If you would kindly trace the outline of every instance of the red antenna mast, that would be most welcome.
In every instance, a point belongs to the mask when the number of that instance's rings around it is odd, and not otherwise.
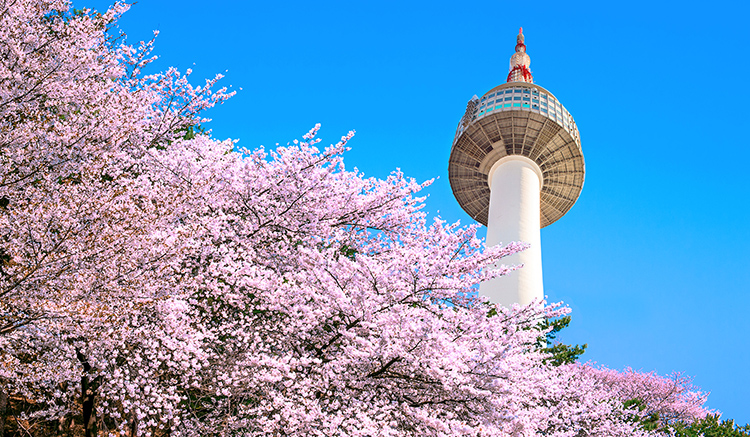
[[[525,39],[522,26],[517,37],[517,43],[515,47],[515,53],[511,56],[510,63],[510,70],[507,78],[507,82],[520,82],[533,83],[533,76],[529,68],[530,64],[530,58],[526,51]]]

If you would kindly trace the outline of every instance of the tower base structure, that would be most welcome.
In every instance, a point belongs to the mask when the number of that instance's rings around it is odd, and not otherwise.
[[[544,178],[538,165],[529,158],[519,155],[510,155],[502,158],[493,164],[488,175],[488,181],[490,192],[486,242],[489,247],[516,241],[528,243],[530,247],[519,253],[503,258],[502,264],[509,265],[523,264],[523,267],[507,275],[482,283],[479,292],[493,303],[497,303],[509,308],[515,303],[525,306],[535,300],[540,300],[544,297],[542,273],[540,226],[540,195]]]

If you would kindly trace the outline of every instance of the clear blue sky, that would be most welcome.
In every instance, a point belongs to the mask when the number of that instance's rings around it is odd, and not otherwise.
[[[352,128],[358,132],[344,161],[371,176],[384,177],[396,167],[419,180],[440,177],[429,190],[428,211],[451,221],[471,222],[452,196],[447,176],[448,157],[454,132],[468,99],[505,81],[518,27],[523,26],[535,81],[555,94],[573,115],[581,132],[587,175],[581,198],[565,217],[542,231],[544,282],[550,301],[563,300],[573,308],[573,324],[562,336],[563,341],[590,344],[585,358],[616,369],[627,367],[666,374],[679,370],[695,377],[695,384],[710,392],[709,405],[741,424],[750,422],[750,341],[747,331],[750,305],[749,150],[750,91],[744,83],[750,76],[750,11],[743,1],[513,2],[340,1],[296,2],[140,0],[120,23],[131,45],[149,37],[151,29],[161,30],[155,49],[161,58],[156,67],[194,68],[196,81],[228,69],[224,84],[242,92],[209,115],[215,119],[208,126],[217,138],[236,138],[247,148],[291,141],[320,121],[322,141],[332,143]],[[109,1],[75,0],[75,5],[105,9]]]

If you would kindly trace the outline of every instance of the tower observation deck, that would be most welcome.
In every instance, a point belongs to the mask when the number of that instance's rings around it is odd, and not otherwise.
[[[524,305],[544,297],[541,264],[540,230],[561,218],[575,203],[583,187],[585,168],[579,133],[572,116],[552,93],[533,83],[522,29],[517,38],[516,52],[511,57],[507,82],[490,90],[481,97],[474,96],[469,102],[455,134],[449,160],[449,180],[454,194],[460,205],[472,218],[487,226],[487,242],[489,246],[523,240],[531,245],[529,249],[503,260],[507,264],[524,264],[523,268],[503,277],[481,284],[480,293],[505,306],[517,303]]]

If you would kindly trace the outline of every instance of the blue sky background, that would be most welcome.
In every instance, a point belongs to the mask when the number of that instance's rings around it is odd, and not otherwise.
[[[542,230],[544,284],[550,301],[564,301],[573,308],[573,324],[561,335],[565,343],[589,343],[585,358],[616,369],[627,367],[667,374],[678,370],[692,376],[696,385],[711,393],[708,404],[741,424],[750,422],[750,341],[747,333],[750,307],[749,142],[750,93],[745,83],[750,76],[749,6],[739,1],[679,2],[476,1],[472,2],[380,1],[269,2],[141,0],[120,21],[131,45],[148,38],[158,28],[156,68],[194,68],[194,83],[228,69],[223,83],[239,91],[236,97],[208,114],[215,119],[208,126],[216,138],[236,138],[246,148],[292,141],[320,121],[323,141],[330,144],[351,129],[358,131],[344,162],[369,176],[384,177],[397,167],[418,180],[440,178],[428,190],[427,210],[450,221],[473,222],[453,198],[446,171],[454,132],[468,99],[504,82],[519,26],[523,26],[535,81],[556,95],[573,115],[580,129],[587,172],[582,196],[565,218]],[[105,10],[109,1],[74,0],[75,6]]]

